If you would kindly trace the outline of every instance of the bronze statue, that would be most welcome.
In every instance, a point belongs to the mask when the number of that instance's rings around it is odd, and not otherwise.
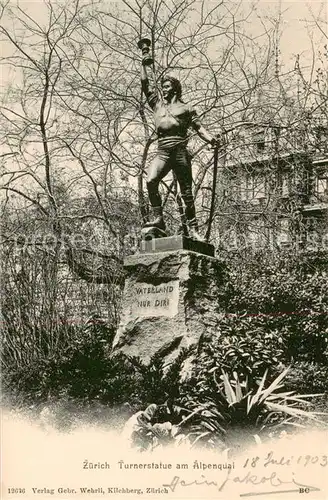
[[[148,103],[154,113],[154,119],[156,131],[158,138],[158,149],[155,157],[149,166],[147,182],[148,194],[154,217],[152,221],[145,224],[144,228],[157,227],[165,237],[165,226],[161,201],[158,188],[161,180],[173,169],[179,184],[182,198],[185,206],[185,216],[187,221],[189,237],[199,241],[204,241],[198,231],[192,187],[191,156],[187,148],[188,138],[188,129],[192,128],[206,142],[215,147],[217,142],[216,138],[208,133],[202,125],[194,108],[189,104],[182,101],[182,89],[179,80],[170,76],[163,77],[161,84],[161,93],[150,89],[146,66],[150,65],[149,47],[150,41],[146,42],[143,38],[138,45],[143,51],[143,58],[141,70],[141,84]]]

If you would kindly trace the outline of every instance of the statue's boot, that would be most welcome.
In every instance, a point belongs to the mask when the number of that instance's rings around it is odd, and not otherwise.
[[[203,242],[206,240],[199,234],[198,230],[198,226],[197,222],[195,218],[194,218],[188,221],[189,232],[189,237],[196,241]]]
[[[198,231],[198,224],[197,224],[195,208],[193,197],[190,190],[190,192],[186,194],[183,197],[185,205],[185,215],[187,223],[188,229],[188,233],[190,238],[197,241],[203,242],[205,241],[200,235]]]
[[[161,206],[157,206],[159,207],[152,207],[153,214],[154,218],[152,221],[145,223],[144,228],[152,227],[156,227],[162,230],[163,231],[165,231],[165,224],[163,216],[163,210]]]

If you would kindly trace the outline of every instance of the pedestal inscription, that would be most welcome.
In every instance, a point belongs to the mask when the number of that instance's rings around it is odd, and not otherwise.
[[[142,362],[147,364],[155,354],[162,356],[164,362],[168,364],[176,358],[183,349],[198,345],[201,340],[215,331],[219,314],[222,310],[221,287],[224,282],[224,267],[219,260],[209,256],[185,250],[178,250],[159,253],[140,254],[128,257],[125,261],[126,277],[120,326],[113,342],[112,353],[118,352],[131,356],[138,356]]]
[[[175,280],[156,286],[151,285],[148,283],[140,283],[134,284],[131,292],[134,297],[131,303],[131,318],[144,317],[159,317],[163,316],[168,317],[174,317],[178,312],[179,287],[179,283]]]

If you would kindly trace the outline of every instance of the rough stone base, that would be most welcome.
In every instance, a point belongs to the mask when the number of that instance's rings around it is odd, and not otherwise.
[[[182,349],[191,346],[198,346],[200,342],[216,328],[219,314],[223,309],[220,299],[220,290],[224,282],[224,266],[218,259],[186,250],[177,251],[134,255],[126,259],[125,264],[126,275],[121,322],[113,346],[113,353],[120,352],[130,356],[138,356],[143,363],[148,364],[151,358],[157,353],[161,352],[166,364],[173,360],[180,354]]]

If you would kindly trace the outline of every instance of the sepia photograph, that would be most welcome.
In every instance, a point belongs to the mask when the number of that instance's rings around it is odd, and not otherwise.
[[[157,499],[178,500],[237,499],[328,500],[328,4],[321,0],[0,0],[1,252],[1,497],[5,500]]]

